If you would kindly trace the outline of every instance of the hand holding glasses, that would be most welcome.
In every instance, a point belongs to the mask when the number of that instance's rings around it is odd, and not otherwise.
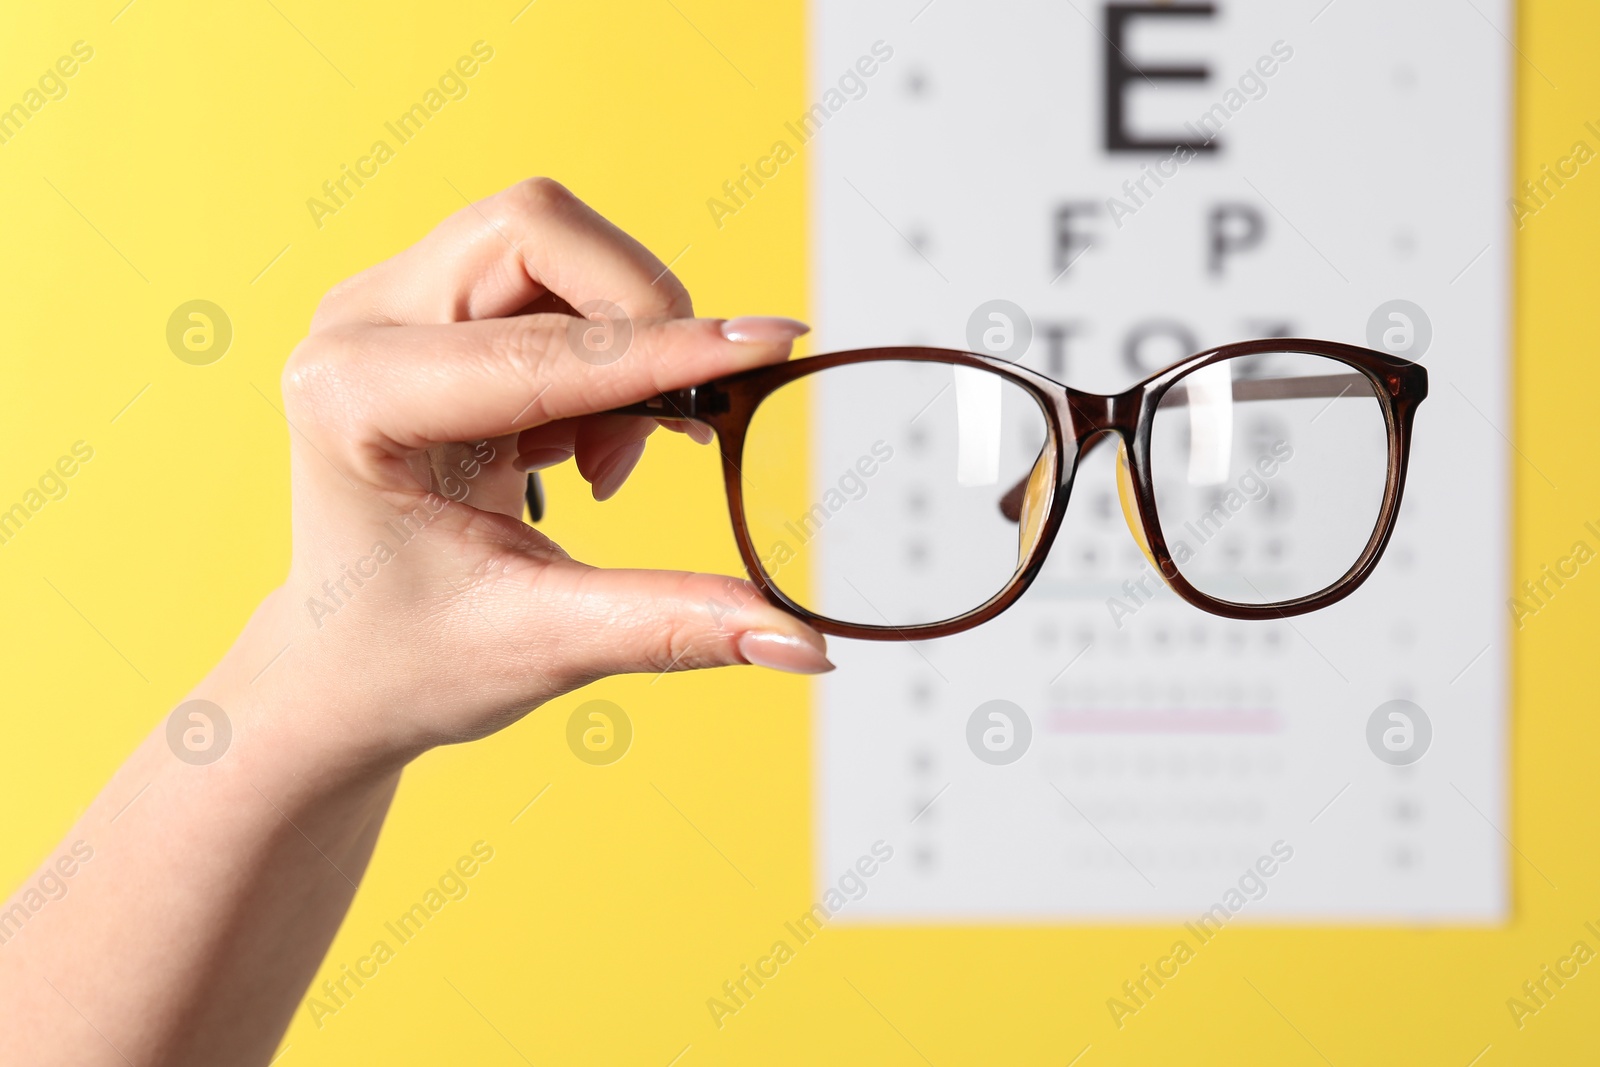
[[[882,348],[822,355],[753,370],[621,408],[617,413],[704,423],[718,438],[735,536],[748,572],[767,597],[825,633],[857,638],[920,639],[954,634],[990,620],[1014,602],[1038,575],[1062,523],[1078,464],[1101,441],[1116,440],[1118,489],[1124,515],[1139,547],[1164,582],[1186,601],[1214,614],[1239,619],[1286,617],[1329,606],[1353,592],[1370,575],[1390,536],[1401,500],[1415,409],[1428,392],[1425,368],[1389,355],[1331,341],[1264,338],[1192,355],[1116,396],[1085,393],[995,357],[931,348]],[[822,490],[804,510],[781,506],[793,494],[777,490],[809,477],[806,449],[791,436],[815,410],[815,432],[828,434],[824,455],[850,457],[806,484]],[[892,534],[909,511],[916,525],[915,580],[906,580],[905,540]]]

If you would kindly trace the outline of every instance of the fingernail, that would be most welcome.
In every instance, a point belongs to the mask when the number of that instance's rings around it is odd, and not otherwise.
[[[767,632],[748,632],[741,636],[737,644],[738,650],[748,663],[790,673],[810,675],[824,673],[836,669],[821,649],[799,637]]]
[[[604,501],[613,496],[620,488],[637,464],[645,449],[645,442],[639,441],[620,448],[604,462],[592,482],[592,492],[595,500]]]
[[[721,331],[724,337],[731,341],[743,343],[778,343],[789,342],[809,332],[810,328],[807,324],[790,318],[763,316],[741,316],[726,321],[722,324]]]
[[[574,450],[554,446],[535,448],[518,456],[513,464],[514,469],[521,471],[531,471],[540,470],[556,465],[572,458]]]
[[[708,444],[714,439],[715,433],[711,427],[703,423],[691,421],[688,425],[687,434],[698,444]]]

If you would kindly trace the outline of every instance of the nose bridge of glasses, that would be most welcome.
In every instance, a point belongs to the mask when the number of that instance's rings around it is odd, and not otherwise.
[[[999,509],[1005,519],[1023,525],[1024,544],[1028,542],[1030,520],[1036,523],[1046,509],[1041,504],[1049,496],[1044,473],[1054,465],[1057,470],[1056,482],[1064,484],[1082,457],[1104,440],[1130,437],[1136,417],[1137,397],[1129,395],[1105,395],[1084,392],[1070,387],[1063,387],[1063,394],[1056,407],[1063,426],[1061,449],[1055,452],[1047,445],[1029,471],[1003,494],[999,501]]]
[[[1139,510],[1131,469],[1131,454],[1144,392],[1139,386],[1120,394],[1108,395],[1084,393],[1069,387],[1066,392],[1079,461],[1102,442],[1115,441],[1117,446],[1116,475],[1119,501],[1125,522],[1138,547],[1153,568],[1158,570]]]
[[[1139,387],[1117,394],[1104,394],[1088,393],[1067,386],[1065,390],[1066,412],[1069,423],[1067,434],[1074,439],[1080,456],[1098,444],[1109,435],[1130,444],[1136,429],[1143,392]]]
[[[1087,443],[1100,435],[1100,431],[1111,427],[1116,397],[1085,392],[1066,386],[1064,412],[1066,425],[1065,432],[1077,450],[1081,450]]]

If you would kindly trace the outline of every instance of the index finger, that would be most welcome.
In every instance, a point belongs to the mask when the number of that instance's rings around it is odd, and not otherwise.
[[[437,326],[366,328],[312,336],[292,356],[284,376],[285,399],[295,410],[312,415],[306,422],[321,431],[327,450],[357,457],[375,450],[395,457],[444,443],[492,438],[549,422],[608,411],[672,390],[788,358],[794,340],[810,328],[796,320],[761,316],[730,319],[672,319],[627,324],[631,338],[618,359],[602,364],[582,357],[585,350],[572,341],[572,330],[588,325],[565,315],[539,315]]]

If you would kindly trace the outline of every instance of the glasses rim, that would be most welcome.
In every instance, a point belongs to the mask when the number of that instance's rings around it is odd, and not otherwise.
[[[736,542],[748,575],[767,599],[826,634],[862,639],[919,640],[954,635],[992,620],[1023,595],[1040,572],[1063,522],[1077,469],[1084,455],[1103,440],[1116,439],[1126,448],[1136,513],[1151,560],[1165,583],[1187,603],[1221,617],[1244,620],[1286,618],[1325,608],[1349,596],[1369,577],[1390,541],[1403,493],[1415,410],[1428,393],[1428,375],[1423,366],[1390,354],[1339,342],[1302,338],[1260,338],[1218,346],[1181,359],[1117,394],[1088,393],[1000,357],[951,349],[924,347],[878,347],[815,355],[734,374],[701,385],[668,392],[613,412],[671,421],[696,421],[709,426],[716,435],[722,460],[725,489]],[[793,381],[841,366],[892,361],[937,363],[989,370],[1024,388],[1040,406],[1057,459],[1048,507],[1034,542],[1006,585],[979,606],[945,620],[904,625],[852,623],[816,613],[785,594],[767,572],[751,536],[745,514],[741,465],[749,423],[763,400]],[[1316,592],[1282,601],[1252,605],[1204,594],[1181,574],[1161,529],[1150,466],[1150,447],[1155,411],[1171,388],[1194,371],[1224,360],[1270,353],[1294,353],[1325,357],[1355,369],[1368,379],[1384,413],[1388,444],[1384,494],[1375,526],[1359,557],[1337,580]]]

